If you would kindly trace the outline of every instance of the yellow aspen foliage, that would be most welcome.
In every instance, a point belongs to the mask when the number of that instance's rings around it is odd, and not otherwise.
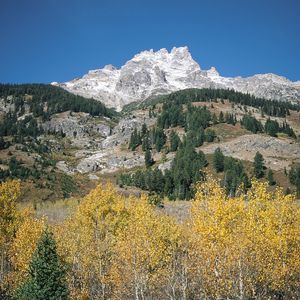
[[[1,245],[2,245],[10,241],[14,235],[16,229],[17,221],[17,214],[18,216],[16,205],[17,207],[17,200],[20,195],[20,182],[16,180],[5,182],[0,184],[0,241]]]
[[[7,282],[14,288],[16,287],[26,279],[27,272],[30,260],[34,251],[35,251],[36,245],[46,225],[46,219],[44,218],[38,219],[34,217],[34,213],[31,209],[26,209],[20,214],[19,225],[14,239],[11,244],[9,253],[10,255],[10,261],[14,270],[8,275]]]
[[[116,191],[112,185],[98,186],[82,199],[74,213],[63,224],[56,224],[53,229],[59,253],[67,268],[67,279],[71,299],[77,300],[102,299],[133,299],[137,300],[156,299],[238,299],[242,300],[255,299],[300,299],[300,202],[292,195],[284,195],[281,189],[269,193],[267,183],[252,181],[252,186],[246,194],[241,192],[235,197],[230,197],[213,177],[197,186],[195,197],[191,202],[191,215],[180,224],[172,217],[166,215],[164,211],[150,204],[147,196],[127,198]],[[47,219],[35,219],[33,211],[28,210],[18,213],[16,209],[16,200],[19,194],[19,182],[11,182],[0,185],[0,206],[4,216],[1,220],[2,263],[7,261],[3,253],[9,253],[9,264],[13,269],[6,278],[11,291],[26,279],[29,262],[37,242],[47,223]]]
[[[149,204],[147,198],[144,196],[138,201],[131,199],[128,208],[129,213],[126,227],[119,230],[114,248],[114,255],[112,263],[111,276],[114,286],[114,298],[119,299],[163,299],[163,293],[168,287],[170,279],[173,255],[179,246],[181,235],[178,227],[173,219],[169,217],[157,214],[152,205]]]
[[[193,260],[194,272],[198,280],[197,284],[199,296],[203,293],[205,295],[213,295],[213,297],[220,298],[226,297],[235,293],[235,279],[233,275],[236,271],[236,264],[239,254],[243,249],[235,249],[235,247],[239,248],[243,248],[243,244],[236,244],[236,241],[243,227],[243,209],[244,203],[242,199],[227,198],[225,191],[221,188],[216,180],[210,178],[200,185],[195,196],[195,201],[192,206],[192,219],[191,228],[192,232],[190,249],[191,259]]]
[[[295,299],[296,291],[299,286],[300,270],[300,207],[293,195],[284,195],[280,189],[274,193],[268,192],[266,183],[252,182],[252,187],[246,195],[242,195],[232,198],[226,196],[225,192],[214,179],[210,177],[208,181],[199,185],[192,208],[190,252],[194,272],[197,277],[199,290],[198,295],[219,299],[236,297],[240,299],[259,298],[267,299],[281,295],[285,295],[290,299]]]
[[[112,247],[115,242],[115,237],[116,231],[122,227],[126,219],[127,213],[125,206],[125,198],[117,193],[111,185],[103,186],[99,185],[83,199],[74,215],[69,218],[59,230],[57,234],[58,248],[59,251],[71,268],[68,274],[69,287],[71,292],[72,299],[107,299],[111,292],[109,276],[109,272],[112,255]]]
[[[0,283],[1,285],[9,269],[8,254],[8,249],[11,242],[14,236],[17,227],[18,219],[17,204],[17,200],[20,194],[20,182],[15,180],[6,182],[0,184]]]
[[[251,243],[251,250],[255,265],[255,279],[260,286],[279,293],[283,291],[291,293],[299,288],[300,276],[300,206],[294,195],[284,195],[281,189],[277,189],[274,193],[267,193],[267,183],[262,184],[254,181],[253,186],[247,196],[247,203],[246,216],[248,228],[248,238]],[[258,292],[263,295],[264,290]]]

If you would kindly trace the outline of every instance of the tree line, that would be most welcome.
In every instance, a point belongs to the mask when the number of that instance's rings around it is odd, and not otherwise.
[[[179,105],[188,103],[197,102],[217,101],[218,99],[222,99],[227,100],[232,103],[239,104],[245,106],[251,106],[259,109],[268,116],[284,117],[290,114],[289,111],[290,110],[300,111],[300,106],[297,104],[293,104],[287,101],[268,100],[262,98],[258,98],[252,95],[234,91],[235,90],[229,89],[216,89],[204,88],[202,89],[187,89],[175,92],[168,95],[152,98],[143,102],[142,106],[144,107],[155,104],[160,103],[174,102]]]
[[[35,117],[43,116],[44,120],[53,114],[70,110],[74,112],[85,112],[90,114],[93,116],[102,116],[111,117],[116,114],[113,110],[106,108],[105,105],[100,102],[93,99],[84,98],[84,97],[72,94],[61,88],[47,84],[0,84],[0,97],[5,99],[9,96],[12,96],[12,103],[15,104],[15,110],[16,112],[24,113],[24,104],[27,103],[30,107],[30,112],[32,112]]]
[[[271,136],[276,137],[279,133],[283,133],[293,138],[296,138],[296,134],[292,128],[288,123],[284,122],[280,125],[276,120],[271,120],[269,117],[266,121],[264,126],[259,120],[258,121],[255,117],[248,114],[245,114],[242,119],[241,121],[241,125],[246,129],[254,133],[259,133],[264,132]]]

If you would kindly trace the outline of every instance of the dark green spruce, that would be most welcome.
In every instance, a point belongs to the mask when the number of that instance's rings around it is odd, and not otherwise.
[[[22,286],[17,290],[15,300],[69,300],[69,294],[65,278],[65,269],[58,256],[55,241],[51,232],[49,232],[47,228],[43,233],[37,245],[37,247],[32,257],[29,267],[28,274],[28,278]]]
[[[256,154],[254,158],[254,174],[257,179],[264,177],[264,167],[265,169],[264,163],[264,159],[261,153],[260,152],[256,152]]]

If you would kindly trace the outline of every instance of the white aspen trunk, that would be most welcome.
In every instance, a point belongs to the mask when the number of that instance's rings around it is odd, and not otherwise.
[[[240,258],[238,263],[239,267],[239,299],[242,300],[244,299],[244,284],[242,271],[242,267],[241,258]]]

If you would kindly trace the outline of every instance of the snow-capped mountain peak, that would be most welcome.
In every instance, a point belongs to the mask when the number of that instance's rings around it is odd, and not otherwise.
[[[102,69],[92,70],[82,77],[65,83],[58,83],[54,82],[51,84],[60,86],[73,93],[87,97],[91,97],[99,100],[108,106],[121,110],[123,106],[134,101],[142,101],[152,95],[162,94],[186,88],[231,88],[241,92],[250,93],[258,97],[281,100],[300,101],[300,81],[294,82],[290,81],[284,77],[273,74],[260,74],[245,78],[241,77],[226,78],[220,75],[214,66],[207,70],[201,70],[200,66],[192,57],[189,51],[188,47],[175,47],[169,52],[165,47],[155,52],[153,49],[140,52],[119,69],[111,65],[107,65]]]
[[[220,77],[220,75],[216,69],[215,67],[211,67],[208,71],[207,69],[207,76],[211,78],[218,77]]]

